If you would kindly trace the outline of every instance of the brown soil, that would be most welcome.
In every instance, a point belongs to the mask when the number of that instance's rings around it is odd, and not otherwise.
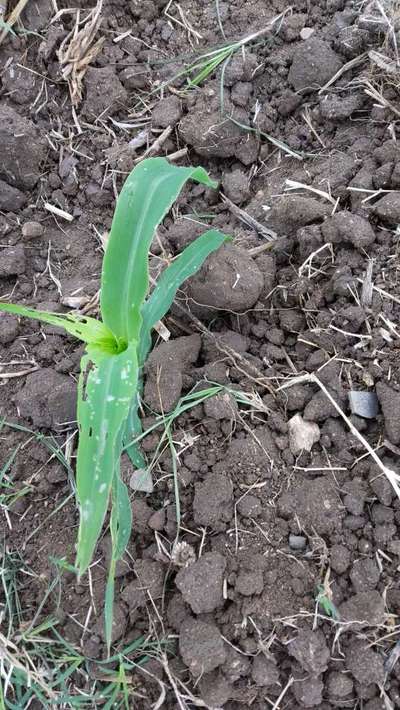
[[[196,89],[187,92],[182,77],[159,93],[153,90],[180,71],[185,60],[222,42],[215,2],[181,0],[180,9],[198,36],[184,28],[177,4],[158,0],[104,0],[100,33],[106,41],[84,77],[84,94],[73,118],[68,87],[61,77],[57,49],[73,26],[73,13],[56,17],[48,0],[31,0],[23,21],[32,34],[9,36],[1,46],[0,161],[1,296],[58,312],[75,296],[95,309],[102,255],[100,236],[109,230],[116,192],[138,156],[170,125],[172,130],[158,154],[166,156],[188,147],[179,164],[203,164],[220,183],[223,194],[190,184],[160,229],[152,250],[152,268],[166,255],[175,255],[210,223],[235,237],[193,277],[165,322],[173,338],[156,346],[146,367],[144,426],[150,426],[157,412],[173,408],[181,395],[211,380],[253,394],[255,407],[239,405],[226,393],[180,416],[175,423],[181,515],[180,546],[172,549],[177,529],[172,462],[167,449],[156,462],[153,494],[132,494],[134,532],[126,558],[117,567],[115,651],[142,634],[169,641],[168,672],[153,658],[130,707],[151,709],[160,692],[154,674],[165,684],[164,708],[224,708],[228,710],[361,708],[371,710],[400,707],[400,664],[387,663],[398,639],[400,540],[400,501],[375,462],[318,385],[304,381],[282,391],[278,388],[295,376],[313,372],[388,467],[399,472],[400,418],[398,227],[400,219],[400,150],[395,140],[400,99],[396,84],[364,56],[323,91],[319,91],[348,61],[372,49],[390,55],[390,34],[373,6],[342,0],[296,1],[276,32],[250,45]],[[1,464],[20,446],[8,473],[15,490],[29,489],[0,520],[8,550],[18,550],[34,574],[20,595],[27,622],[34,615],[54,573],[54,557],[73,561],[78,517],[71,495],[72,475],[34,435],[3,426],[0,442]],[[2,381],[1,415],[11,422],[51,436],[68,458],[75,413],[75,388],[82,349],[56,329],[0,315],[1,372],[19,375]],[[57,614],[59,633],[94,660],[105,655],[102,613],[109,540],[106,532],[90,575],[78,584],[72,573],[64,573],[61,594],[48,597],[41,615]],[[238,39],[259,30],[286,6],[279,0],[219,0],[219,16],[227,39]],[[350,413],[348,390],[377,392],[379,413],[370,419]],[[380,107],[365,92],[362,80],[378,81],[393,109]],[[143,448],[150,460],[158,445],[158,431],[145,438]],[[264,227],[256,231],[240,219],[232,203]],[[45,211],[45,202],[68,212],[71,222]],[[301,189],[285,193],[288,179],[325,193]],[[369,296],[363,283],[371,258],[373,290]],[[295,439],[300,423],[311,452]],[[316,602],[324,588],[333,612]],[[273,244],[266,242],[265,229],[277,234]],[[287,146],[280,150],[265,134]],[[146,128],[145,144],[135,138]]]

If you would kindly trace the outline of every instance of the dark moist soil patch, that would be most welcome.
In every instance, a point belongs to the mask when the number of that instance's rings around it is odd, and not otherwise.
[[[399,667],[395,655],[399,612],[400,503],[386,478],[319,387],[301,380],[288,389],[278,389],[291,378],[313,372],[388,468],[397,472],[400,438],[399,314],[398,243],[400,164],[395,115],[365,94],[361,78],[375,82],[377,67],[363,54],[371,50],[391,55],[391,45],[373,7],[358,9],[344,0],[310,3],[298,0],[272,32],[247,47],[190,92],[181,76],[159,94],[153,90],[182,70],[185,61],[220,45],[224,38],[239,39],[258,31],[286,8],[279,0],[268,4],[253,0],[212,3],[185,1],[103,2],[101,33],[105,43],[84,77],[84,94],[74,119],[67,85],[62,81],[57,51],[75,22],[71,12],[52,18],[51,2],[28,3],[23,20],[30,33],[9,35],[1,46],[0,157],[1,297],[58,312],[77,304],[95,314],[102,256],[101,240],[110,227],[115,195],[137,158],[170,126],[158,155],[180,154],[180,164],[203,164],[222,185],[223,194],[190,184],[160,228],[152,247],[151,267],[155,273],[209,224],[233,236],[233,241],[212,257],[184,289],[165,322],[172,335],[168,343],[157,342],[147,365],[143,415],[145,429],[152,425],[158,412],[174,408],[181,395],[216,382],[230,389],[176,418],[174,429],[180,496],[181,522],[178,545],[172,461],[168,449],[155,459],[153,494],[132,493],[134,531],[127,553],[117,566],[114,647],[116,653],[142,635],[156,642],[144,668],[132,675],[130,706],[151,709],[165,686],[164,708],[195,707],[191,694],[209,708],[361,708],[375,710],[400,706]],[[96,662],[104,657],[103,602],[111,540],[105,531],[90,574],[79,582],[60,560],[73,564],[78,519],[73,497],[75,395],[81,348],[54,328],[0,315],[1,374],[18,375],[2,379],[1,413],[5,419],[0,438],[1,465],[10,462],[3,479],[1,528],[8,556],[19,554],[29,575],[19,590],[24,624],[52,616],[61,635],[88,657],[93,680],[100,675]],[[377,392],[379,414],[371,420],[350,413],[349,390]],[[381,74],[379,86],[395,111],[400,111],[398,89]],[[142,443],[150,462],[157,448],[161,432],[156,429]],[[56,217],[44,208],[45,202],[65,211],[73,220]],[[245,392],[249,403],[239,403],[233,392]],[[71,680],[78,693],[84,683],[79,675]],[[46,593],[58,574],[63,582]],[[370,288],[365,275],[373,258]]]

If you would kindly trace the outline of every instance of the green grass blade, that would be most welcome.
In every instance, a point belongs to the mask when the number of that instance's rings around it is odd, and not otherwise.
[[[139,366],[143,365],[151,346],[151,331],[155,324],[163,318],[173,303],[177,291],[184,281],[197,272],[207,257],[221,246],[229,237],[216,230],[208,230],[188,246],[161,274],[151,295],[142,307],[142,324],[140,336],[138,354]]]
[[[216,70],[219,65],[229,56],[232,54],[232,51],[229,47],[229,49],[221,51],[221,53],[206,63],[200,72],[197,73],[192,79],[188,79],[189,86],[197,86]]]
[[[78,418],[80,429],[77,463],[77,494],[80,507],[80,524],[78,537],[77,564],[80,574],[84,573],[90,563],[105,517],[113,479],[119,475],[120,458],[122,446],[122,432],[128,415],[133,393],[136,389],[138,378],[136,343],[132,342],[125,351],[117,355],[93,358],[91,353],[83,358],[78,391]]]
[[[109,240],[103,262],[101,293],[101,309],[103,321],[118,338],[127,342],[133,339],[138,339],[141,325],[141,308],[148,291],[149,278],[148,273],[148,251],[156,228],[168,212],[187,180],[191,179],[211,187],[216,186],[203,168],[181,167],[170,164],[165,158],[151,158],[141,162],[129,175],[118,198]]]
[[[20,305],[0,302],[0,310],[11,314],[41,321],[48,324],[59,327],[86,343],[91,344],[96,344],[111,352],[116,352],[117,348],[117,342],[111,331],[100,321],[90,317],[71,314],[61,315],[49,312],[42,311]]]

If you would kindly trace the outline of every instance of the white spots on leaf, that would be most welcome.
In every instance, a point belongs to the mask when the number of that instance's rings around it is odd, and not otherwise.
[[[99,492],[100,494],[104,493],[107,487],[106,483],[102,483],[99,488]]]
[[[81,512],[81,517],[83,521],[88,521],[91,515],[93,509],[93,505],[90,499],[87,499],[83,502]]]

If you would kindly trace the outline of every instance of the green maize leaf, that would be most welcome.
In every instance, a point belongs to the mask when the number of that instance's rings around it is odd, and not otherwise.
[[[33,308],[7,303],[0,303],[0,310],[8,313],[41,321],[54,326],[60,327],[70,334],[89,344],[96,344],[100,348],[110,352],[118,352],[118,343],[112,332],[99,320],[85,316],[74,314],[59,315],[54,313],[37,310]]]
[[[134,466],[139,469],[145,468],[147,464],[138,444],[130,442],[142,433],[142,424],[138,413],[139,401],[136,395],[132,401],[128,417],[125,426],[124,443],[126,452]],[[139,384],[141,390],[143,384],[139,378]]]
[[[110,561],[109,571],[107,581],[105,592],[104,613],[105,638],[107,647],[107,652],[109,658],[110,652],[112,640],[113,612],[115,588],[116,559],[112,558]]]
[[[216,230],[208,230],[187,247],[160,276],[152,293],[142,307],[142,324],[138,349],[138,359],[140,369],[144,363],[151,346],[151,331],[157,321],[163,318],[172,304],[178,289],[186,279],[195,274],[212,251],[216,250],[229,238]],[[146,463],[138,445],[133,443],[129,445],[130,441],[142,433],[141,424],[138,414],[138,404],[136,398],[132,403],[130,413],[126,424],[124,442],[126,446],[126,450],[133,464],[138,468],[145,468]]]
[[[119,477],[120,458],[122,446],[122,433],[130,408],[132,397],[130,393],[136,390],[138,378],[136,344],[134,340],[126,350],[117,355],[95,354],[88,348],[88,354],[82,360],[78,391],[78,419],[80,430],[77,464],[77,494],[80,507],[80,522],[78,538],[77,565],[80,575],[84,573],[90,563],[105,517],[112,484],[114,477]]]
[[[132,512],[128,489],[120,477],[115,477],[113,481],[112,492],[112,501],[113,505],[111,519],[111,531],[113,538],[112,557],[117,560],[121,558],[128,544],[132,527]]]
[[[103,321],[118,339],[127,342],[133,339],[138,340],[141,324],[141,308],[148,291],[149,278],[148,271],[148,253],[155,230],[171,207],[187,180],[191,179],[211,187],[216,187],[216,183],[210,179],[204,168],[180,167],[170,164],[165,158],[152,158],[142,161],[128,176],[118,198],[109,239],[103,262],[101,290],[101,310]]]
[[[155,324],[164,317],[172,304],[179,288],[185,280],[197,272],[207,257],[221,246],[229,237],[216,230],[208,230],[193,242],[162,272],[152,293],[142,307],[142,325],[140,334],[138,354],[139,367],[142,367],[149,351],[151,346],[151,331]]]
[[[111,521],[110,526],[112,541],[112,550],[108,578],[106,587],[104,613],[106,642],[109,656],[111,647],[112,635],[113,613],[116,563],[122,556],[128,544],[132,528],[132,513],[128,490],[125,484],[119,476],[114,476],[112,484],[112,500]]]

